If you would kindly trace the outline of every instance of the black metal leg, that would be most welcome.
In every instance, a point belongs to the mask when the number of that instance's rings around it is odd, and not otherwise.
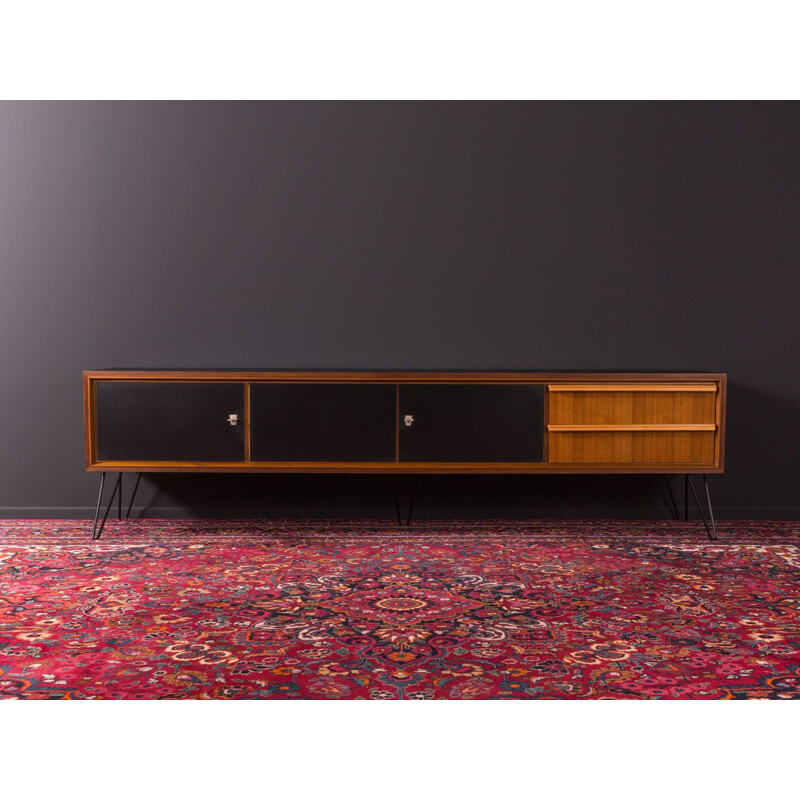
[[[419,479],[419,475],[416,475],[409,504],[409,508],[407,517],[406,522],[406,527],[410,526],[413,510]]]
[[[129,519],[131,511],[134,501],[139,485],[143,473],[139,472],[137,478],[130,501],[125,517],[126,520]]]
[[[118,514],[118,520],[121,521],[122,517],[122,485],[123,473],[120,472],[118,478],[119,484],[119,491],[117,496],[118,504],[117,512]]]
[[[699,512],[708,536],[711,541],[718,539],[711,505],[706,476],[703,476],[708,502],[709,513],[711,520],[711,528],[703,511],[702,505],[691,478],[687,475],[688,481],[693,495],[698,507]]]
[[[93,539],[98,540],[101,535],[112,505],[117,494],[121,492],[121,485],[122,473],[118,473],[118,477],[113,491],[106,507],[105,512],[99,527],[95,526],[93,530]]]
[[[703,481],[705,489],[707,502],[709,513],[713,534],[712,540],[717,539],[717,533],[715,521],[713,513],[713,509],[710,496],[710,492],[708,487],[707,476],[703,473]]]
[[[95,539],[95,534],[99,517],[100,508],[103,494],[106,475],[103,471],[101,474],[100,485],[97,502],[96,511],[94,520],[92,535]]]
[[[398,479],[396,474],[393,478],[394,499],[397,521],[398,526],[402,526],[402,518],[400,508],[398,488]]]
[[[684,478],[684,521],[688,521],[688,499],[689,475],[685,473]]]
[[[679,520],[680,516],[678,508],[674,494],[672,489],[670,479],[668,474],[664,474],[664,478],[666,483],[669,495],[671,502],[675,520]]]
[[[394,476],[394,499],[398,525],[409,527],[412,517],[417,487],[419,480],[419,475],[415,475],[409,502],[408,512],[404,523],[401,511],[401,506],[399,496],[399,483],[398,476]]]

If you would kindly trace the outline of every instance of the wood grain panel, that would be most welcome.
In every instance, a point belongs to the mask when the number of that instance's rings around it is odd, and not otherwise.
[[[723,375],[719,381],[719,389],[716,396],[716,412],[718,428],[715,443],[715,462],[720,471],[724,470],[725,454],[726,407],[727,387],[727,376]]]
[[[654,464],[669,464],[684,463],[713,465],[715,452],[715,431],[634,431],[612,432],[573,432],[550,432],[550,463],[574,463],[597,464],[609,463]]]
[[[658,424],[716,424],[716,392],[604,391],[560,391],[553,393],[551,388],[550,399],[549,420],[551,424],[609,425]]]

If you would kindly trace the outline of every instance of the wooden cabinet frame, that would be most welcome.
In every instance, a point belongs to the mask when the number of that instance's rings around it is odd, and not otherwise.
[[[83,372],[85,447],[86,470],[93,472],[229,472],[294,473],[453,473],[486,474],[610,473],[721,473],[724,469],[726,375],[714,373],[521,372],[401,372],[178,370],[98,370]],[[250,460],[250,384],[265,382],[302,383],[395,384],[399,410],[399,386],[407,384],[544,385],[544,421],[543,462],[401,462],[397,446],[395,462],[270,462]],[[195,461],[102,461],[98,459],[95,387],[99,381],[230,382],[242,384],[244,407],[244,460],[233,462]],[[645,422],[550,422],[551,397],[558,392],[614,392],[620,395],[642,392],[713,393],[713,418],[699,422],[675,422],[670,419]],[[593,452],[604,452],[600,433],[608,439],[654,437],[667,442],[671,436],[697,434],[713,439],[713,453],[707,461],[571,461],[551,460],[553,445],[551,438],[565,433],[594,435],[598,444]]]

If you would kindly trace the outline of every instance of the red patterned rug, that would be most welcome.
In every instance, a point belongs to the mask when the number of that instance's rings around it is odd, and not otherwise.
[[[800,523],[724,522],[719,542],[708,542],[700,524],[619,521],[429,522],[405,529],[374,522],[164,521],[109,522],[100,542],[89,540],[90,524],[71,521],[0,521],[0,697],[37,699],[140,698],[409,699],[664,698],[800,698]]]

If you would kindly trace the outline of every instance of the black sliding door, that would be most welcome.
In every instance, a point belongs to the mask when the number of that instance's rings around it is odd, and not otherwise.
[[[396,385],[326,384],[253,383],[250,388],[251,442],[251,461],[387,462],[396,460]]]
[[[244,401],[244,385],[239,383],[136,381],[101,381],[96,384],[97,458],[103,461],[244,461],[243,417]]]
[[[543,459],[543,416],[544,386],[443,385],[401,385],[399,411],[399,453],[401,462],[537,462]]]

